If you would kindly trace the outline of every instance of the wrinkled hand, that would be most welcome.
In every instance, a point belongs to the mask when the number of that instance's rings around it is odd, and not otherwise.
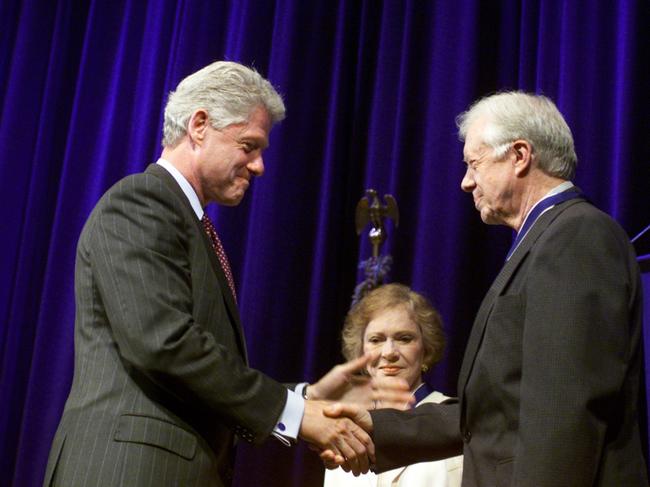
[[[324,408],[323,413],[326,417],[333,418],[341,418],[346,417],[350,419],[368,433],[372,433],[373,429],[373,424],[371,416],[368,411],[354,404],[334,403],[336,404],[329,405]]]
[[[407,382],[397,377],[372,378],[360,374],[368,364],[379,359],[381,352],[375,351],[341,365],[336,366],[315,384],[308,386],[307,393],[309,400],[305,401],[305,413],[301,427],[300,437],[310,443],[310,448],[318,452],[326,467],[332,469],[340,466],[346,471],[351,471],[356,475],[367,472],[369,468],[374,462],[374,445],[368,435],[372,430],[372,420],[367,410],[381,408],[408,409],[414,401]],[[335,405],[329,405],[321,400],[340,401]]]
[[[372,394],[372,409],[385,408],[392,408],[404,410],[409,408],[414,401],[413,395],[409,391],[408,384],[402,379],[391,377],[371,380]],[[364,405],[350,403],[338,403],[325,408],[323,412],[329,418],[341,418],[346,417],[350,419],[368,433],[372,433],[373,429],[372,417]],[[323,449],[319,455],[326,468],[333,469],[340,466],[347,471],[353,470],[354,466],[331,449]]]
[[[350,404],[338,403],[327,407],[322,411],[328,418],[349,418],[355,423],[360,426],[368,433],[372,433],[373,429],[372,419],[368,411],[356,405]],[[319,455],[326,468],[333,469],[340,466],[347,471],[353,470],[353,466],[348,463],[347,458],[341,458],[333,449],[324,449]],[[373,451],[372,463],[374,463],[374,444]]]
[[[327,451],[331,457],[331,464],[342,465],[346,471],[352,471],[355,476],[367,472],[374,461],[374,446],[367,432],[344,415],[328,417],[324,415],[324,410],[329,404],[321,401],[306,400],[305,405],[305,410],[300,429],[299,436],[320,451]]]

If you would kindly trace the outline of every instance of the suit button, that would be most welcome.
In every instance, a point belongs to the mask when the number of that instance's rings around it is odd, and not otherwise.
[[[463,435],[463,438],[464,442],[469,443],[471,439],[472,435],[471,431],[467,430],[466,430]]]

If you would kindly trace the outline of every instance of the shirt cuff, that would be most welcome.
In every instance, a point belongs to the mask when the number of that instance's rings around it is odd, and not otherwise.
[[[272,432],[277,439],[287,446],[289,446],[297,440],[300,427],[304,413],[305,401],[302,396],[302,388],[298,389],[301,385],[304,387],[308,384],[305,383],[296,387],[297,391],[287,390],[287,400],[284,408]]]
[[[305,390],[309,383],[305,382],[301,383],[299,383],[295,386],[294,391],[297,394],[304,398],[305,398]]]

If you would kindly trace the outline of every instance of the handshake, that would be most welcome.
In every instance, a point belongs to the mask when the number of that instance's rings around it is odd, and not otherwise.
[[[375,462],[374,445],[370,437],[373,428],[372,419],[368,411],[373,409],[382,408],[408,409],[414,401],[406,381],[395,377],[372,378],[358,374],[370,363],[378,359],[378,353],[369,353],[359,358],[335,367],[315,384],[307,386],[304,416],[300,428],[299,437],[309,443],[311,449],[317,452],[326,467],[331,469],[339,466],[355,475],[366,473]]]

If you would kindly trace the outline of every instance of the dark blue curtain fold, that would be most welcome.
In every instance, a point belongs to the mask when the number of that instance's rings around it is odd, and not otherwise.
[[[614,216],[632,236],[650,222],[649,7],[645,0],[619,2],[554,0],[354,1],[313,0],[172,1],[4,0],[0,5],[0,376],[0,485],[40,486],[51,441],[70,385],[72,371],[74,307],[73,276],[76,241],[87,216],[103,192],[121,177],[142,170],[160,154],[162,111],[169,91],[186,75],[216,59],[229,59],[255,66],[284,93],[289,117],[273,131],[264,174],[239,208],[210,208],[232,262],[252,365],[282,381],[315,380],[340,360],[340,328],[358,277],[357,262],[370,256],[369,240],[354,233],[354,208],[367,187],[396,196],[401,211],[399,228],[389,223],[385,251],[393,255],[392,280],[408,283],[431,299],[445,319],[448,344],[444,360],[429,374],[434,387],[452,395],[472,319],[482,297],[502,263],[512,236],[510,230],[482,225],[469,197],[460,191],[462,147],[456,136],[454,117],[478,97],[498,90],[519,89],[544,93],[555,100],[573,130],[580,162],[576,182],[596,205]],[[316,456],[301,446],[288,449],[270,439],[264,446],[239,448],[236,485],[319,485],[323,473]]]

